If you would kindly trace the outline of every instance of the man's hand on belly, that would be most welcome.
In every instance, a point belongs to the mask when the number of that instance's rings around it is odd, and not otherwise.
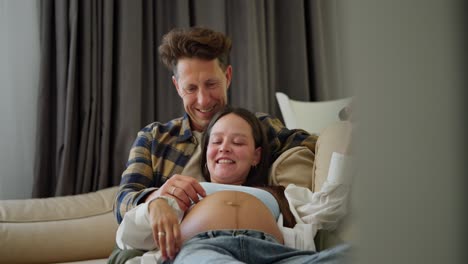
[[[170,207],[166,200],[161,199],[157,199],[150,202],[148,206],[150,221],[152,229],[153,234],[153,238],[157,247],[161,250],[162,255],[164,259],[174,259],[176,255],[180,249],[181,245],[181,236],[180,227],[177,215],[172,207]]]
[[[204,197],[206,196],[206,192],[196,179],[192,177],[183,175],[176,174],[171,177],[157,190],[153,192],[147,197],[145,201],[149,201],[155,199],[156,197],[163,196],[171,197],[176,199],[180,209],[185,212],[192,204],[192,202],[197,203],[199,200],[199,196]]]

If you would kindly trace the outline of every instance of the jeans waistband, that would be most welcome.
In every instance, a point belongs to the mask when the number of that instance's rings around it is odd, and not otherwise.
[[[212,230],[200,233],[196,235],[187,241],[193,240],[204,239],[206,239],[220,237],[226,237],[247,236],[253,238],[270,241],[272,242],[279,243],[277,239],[273,236],[267,233],[261,232],[261,231],[245,229],[237,229],[235,230]]]

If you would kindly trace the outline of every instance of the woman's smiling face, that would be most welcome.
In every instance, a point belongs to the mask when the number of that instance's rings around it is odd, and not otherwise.
[[[212,128],[207,148],[207,166],[210,173],[211,182],[240,185],[245,182],[251,168],[259,163],[261,156],[261,148],[255,148],[255,144],[252,129],[246,120],[232,113],[220,118]]]

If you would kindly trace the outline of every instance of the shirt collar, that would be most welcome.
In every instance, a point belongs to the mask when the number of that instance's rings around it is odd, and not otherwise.
[[[191,130],[190,123],[190,119],[187,113],[185,113],[182,120],[182,124],[180,132],[178,138],[177,142],[182,142],[192,140],[193,134]]]

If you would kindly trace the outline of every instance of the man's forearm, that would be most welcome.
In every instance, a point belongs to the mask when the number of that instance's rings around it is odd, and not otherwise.
[[[114,213],[116,217],[118,223],[120,224],[124,217],[125,213],[132,209],[141,203],[145,202],[146,197],[151,193],[158,189],[154,187],[146,187],[146,186],[133,183],[128,183],[120,186],[119,190],[116,196],[114,204]]]

